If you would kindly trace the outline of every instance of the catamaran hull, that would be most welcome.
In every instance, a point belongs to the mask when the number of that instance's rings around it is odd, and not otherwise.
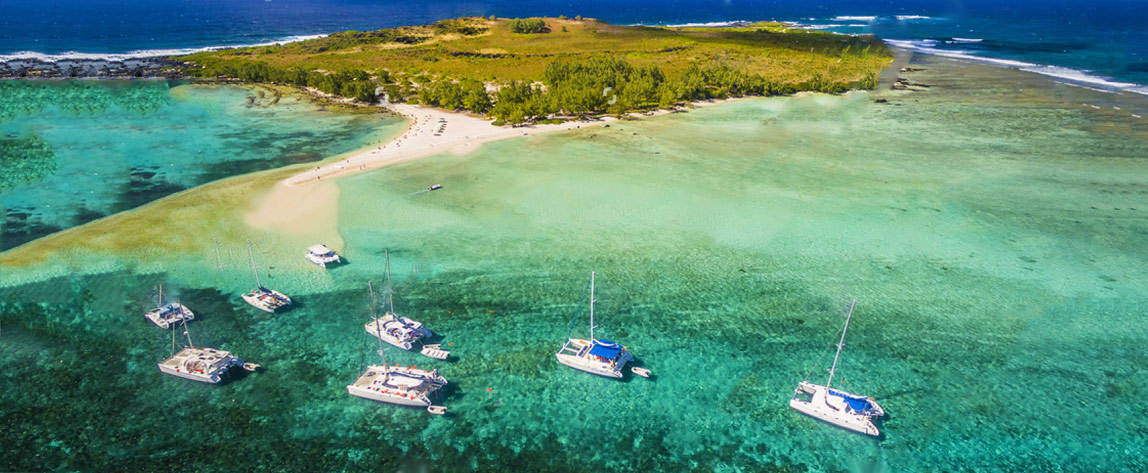
[[[798,391],[811,394],[813,399],[806,401],[796,398],[790,399],[790,407],[797,411],[830,424],[856,432],[875,437],[881,435],[878,429],[872,422],[869,416],[847,410],[843,400],[833,399],[838,406],[831,406],[830,401],[827,397],[827,388],[802,381],[799,385]],[[876,406],[878,412],[883,415],[883,410]]]
[[[408,397],[398,396],[391,395],[365,388],[351,385],[347,387],[349,394],[358,397],[375,401],[404,406],[423,407],[428,407],[432,403],[424,396],[416,397],[412,399]]]
[[[589,373],[605,377],[614,378],[622,378],[623,376],[621,369],[608,369],[584,363],[581,359],[575,356],[562,354],[557,354],[556,357],[560,363],[569,367]]]
[[[309,254],[305,255],[305,257],[307,260],[320,267],[325,268],[329,265],[341,263],[340,257],[336,256],[332,258],[324,258],[316,256]]]
[[[158,366],[161,372],[182,378],[211,384],[217,384],[221,382],[221,379],[218,374],[212,374],[188,372],[171,368],[159,363]]]
[[[260,310],[270,313],[275,313],[275,309],[264,304],[259,300],[258,296],[253,296],[246,294],[242,295],[242,297],[248,304]]]
[[[176,317],[164,318],[156,311],[145,314],[145,317],[150,321],[161,328],[168,329],[172,323],[178,323],[181,321],[189,321],[194,319],[194,314],[185,308]]]

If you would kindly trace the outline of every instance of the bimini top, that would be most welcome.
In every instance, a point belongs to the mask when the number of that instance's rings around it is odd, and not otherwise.
[[[320,255],[325,255],[333,252],[327,246],[319,244],[321,245],[314,245],[308,248],[308,251],[313,254]]]
[[[594,340],[593,345],[589,353],[592,355],[604,358],[612,361],[623,349],[621,346],[613,342],[606,340]]]
[[[877,413],[877,409],[873,405],[871,401],[867,398],[840,391],[833,389],[829,389],[829,394],[839,396],[848,404],[850,408],[858,413],[865,415],[873,415]]]

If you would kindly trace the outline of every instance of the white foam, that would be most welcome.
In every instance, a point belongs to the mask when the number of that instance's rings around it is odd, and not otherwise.
[[[929,20],[933,19],[932,17],[919,15],[898,15],[894,17],[898,20]]]
[[[49,54],[30,51],[21,51],[9,54],[0,54],[0,62],[27,60],[33,60],[52,63],[60,61],[76,60],[120,62],[128,60],[183,55],[201,52],[235,48],[268,46],[295,42],[324,37],[327,35],[302,35],[293,36],[280,40],[262,43],[191,48],[155,49],[131,51],[126,53],[87,53],[72,51],[54,54]]]
[[[983,41],[983,39],[979,39],[961,38],[954,37],[951,41],[958,43],[978,43]]]
[[[1133,83],[1116,81],[1095,75],[1089,72],[1060,66],[1043,65],[1014,60],[993,58],[974,55],[965,51],[955,50],[944,50],[935,48],[936,41],[930,40],[903,40],[885,39],[886,43],[893,46],[933,55],[999,66],[1011,68],[1053,77],[1075,85],[1086,85],[1108,92],[1131,92],[1148,95],[1148,87]]]
[[[740,21],[727,21],[713,22],[691,23],[678,24],[664,25],[668,27],[727,27],[742,24],[750,23],[752,22],[738,20]]]
[[[830,21],[872,21],[876,19],[876,16],[837,16],[830,19]]]

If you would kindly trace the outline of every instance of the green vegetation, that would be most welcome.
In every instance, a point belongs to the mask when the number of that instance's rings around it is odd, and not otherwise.
[[[528,19],[512,19],[507,22],[507,26],[512,33],[526,34],[544,33],[549,31],[546,24],[545,20],[538,18],[532,18]]]
[[[53,150],[47,142],[35,134],[31,134],[24,137],[9,139],[0,139],[0,169],[4,169],[0,176],[0,192],[6,192],[18,186],[37,182],[57,172],[58,164]]]
[[[519,123],[563,116],[626,112],[670,107],[689,101],[750,95],[764,96],[807,91],[838,93],[853,88],[875,88],[879,71],[891,63],[891,55],[881,42],[869,36],[857,37],[794,29],[779,23],[756,23],[726,28],[672,28],[617,26],[579,17],[515,19],[460,18],[417,27],[405,27],[369,32],[348,31],[322,38],[283,45],[198,53],[182,58],[197,66],[191,70],[195,75],[306,87],[365,102],[376,101],[379,87],[392,102],[406,101],[490,115],[503,123]]]

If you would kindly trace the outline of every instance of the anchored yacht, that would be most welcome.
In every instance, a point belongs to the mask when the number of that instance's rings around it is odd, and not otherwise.
[[[173,324],[188,320],[194,319],[194,315],[192,311],[178,302],[172,302],[165,305],[162,300],[163,294],[162,284],[158,290],[158,299],[156,308],[145,314],[146,318],[161,328],[166,329]]]
[[[256,283],[257,287],[245,294],[241,296],[247,303],[259,309],[270,313],[274,313],[279,309],[288,306],[292,303],[291,299],[286,295],[280,292],[269,289],[261,285],[253,256],[250,240],[248,240],[249,254],[251,260]]]
[[[184,322],[184,334],[188,336],[188,345],[177,353],[174,352],[175,342],[175,325],[172,325],[172,354],[169,358],[158,364],[158,368],[164,373],[196,381],[217,384],[227,377],[229,371],[234,367],[241,367],[246,370],[251,371],[258,369],[259,365],[252,363],[248,363],[226,351],[203,347],[197,348],[192,344]]]
[[[830,387],[855,305],[856,299],[851,305],[826,385],[822,386],[804,380],[800,382],[790,403],[792,409],[831,424],[860,433],[872,436],[879,436],[880,432],[870,419],[884,416],[885,412],[873,398],[850,393]]]
[[[556,354],[557,360],[567,366],[590,373],[606,377],[617,378],[622,378],[625,364],[634,360],[632,354],[623,346],[608,340],[594,338],[594,285],[595,273],[592,271],[589,285],[590,301],[590,340],[568,337],[567,341]],[[641,370],[644,377],[648,377],[649,370]],[[571,333],[574,328],[572,322]]]
[[[341,258],[332,250],[324,245],[313,245],[307,249],[305,256],[306,259],[319,266],[325,268],[330,264],[337,264],[341,262]]]
[[[348,393],[354,396],[381,402],[407,406],[426,407],[431,414],[445,414],[446,406],[434,406],[429,396],[446,385],[448,381],[435,370],[428,370],[411,367],[390,366],[386,363],[382,337],[377,337],[379,344],[379,354],[383,361],[382,365],[370,365],[356,380],[353,384],[347,386]],[[371,287],[372,309],[374,306],[373,286]],[[378,324],[379,317],[372,322]],[[375,333],[382,333],[381,327]]]
[[[367,333],[385,342],[404,350],[410,350],[417,344],[423,344],[419,353],[435,359],[445,360],[450,355],[450,351],[442,350],[440,344],[427,345],[422,342],[434,335],[420,322],[395,314],[393,304],[393,291],[390,283],[389,260],[389,250],[386,257],[386,273],[387,277],[386,296],[387,310],[383,315],[363,324]]]
[[[427,370],[410,367],[389,366],[385,364],[379,365],[370,365],[364,373],[352,384],[347,386],[347,390],[352,396],[399,405],[429,407],[433,405],[429,395],[446,385],[447,381],[435,370]]]

